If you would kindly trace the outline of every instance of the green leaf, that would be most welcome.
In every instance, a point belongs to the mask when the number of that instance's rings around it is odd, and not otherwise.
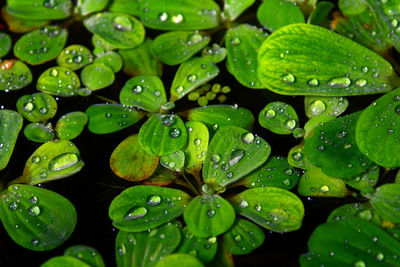
[[[37,89],[45,93],[66,97],[77,95],[80,85],[80,81],[78,76],[71,70],[67,68],[59,67],[51,67],[42,73],[39,77],[36,85]]]
[[[128,108],[118,104],[96,104],[91,106],[86,110],[89,120],[88,129],[92,132],[98,134],[106,134],[115,132],[124,129],[137,122],[146,114],[137,110]]]
[[[83,245],[77,245],[67,248],[64,252],[64,256],[71,256],[76,258],[88,264],[93,267],[104,267],[105,265],[102,257],[99,252],[95,249],[91,247]]]
[[[133,48],[139,45],[143,42],[145,34],[145,30],[142,24],[135,18],[129,15],[120,13],[111,13],[106,12],[102,13],[98,13],[84,20],[84,24],[87,29],[94,34],[98,35],[102,39],[107,43],[111,45],[116,48],[124,49]]]
[[[210,57],[211,62],[216,63],[222,62],[225,58],[227,56],[227,52],[226,48],[219,46],[219,45],[214,43],[211,47],[209,46],[203,49],[202,53],[202,57]]]
[[[215,184],[219,186],[226,186],[240,179],[263,164],[267,159],[271,151],[271,148],[265,140],[259,137],[254,135],[246,130],[235,126],[227,126],[218,130],[212,139],[209,145],[203,169],[203,179],[206,184]]]
[[[121,70],[123,63],[121,56],[118,53],[110,51],[108,52],[103,54],[95,59],[94,63],[101,63],[112,69],[115,73]]]
[[[47,20],[36,20],[24,19],[17,17],[14,15],[8,12],[6,8],[2,7],[1,13],[2,17],[7,24],[8,28],[11,32],[18,33],[25,33],[42,27],[43,26],[47,25],[51,22]]]
[[[113,222],[113,225],[117,228],[124,231],[138,232],[157,227],[181,215],[190,200],[190,196],[180,190],[155,186],[143,185],[131,187],[125,190],[112,201],[109,208],[109,216]]]
[[[143,181],[143,184],[150,185],[162,186],[166,186],[172,184],[177,178],[177,177],[174,173],[174,172],[159,165],[159,166],[149,179]]]
[[[116,241],[116,261],[118,267],[133,266],[152,267],[159,261],[174,251],[179,244],[181,237],[180,230],[173,224],[169,223],[161,226],[150,231],[135,233],[120,231],[117,236]]]
[[[214,259],[209,265],[209,266],[214,267],[234,267],[235,265],[234,263],[232,254],[231,254],[226,246],[223,242],[220,242],[218,246],[218,249],[217,254]]]
[[[305,151],[308,158],[315,167],[320,167],[325,174],[332,177],[343,178],[351,178],[362,173],[367,171],[372,162],[365,156],[361,152],[358,148],[355,140],[356,124],[361,112],[357,112],[349,115],[333,119],[319,126],[315,127],[305,139]]]
[[[270,158],[269,157],[268,161],[252,172],[239,181],[238,184],[243,185],[249,188],[255,188],[268,186],[277,187],[289,190],[296,186],[300,178],[301,172],[298,170],[290,166],[286,158],[281,156],[274,156]]]
[[[130,181],[139,181],[144,180],[148,178],[153,174],[156,169],[158,165],[159,158],[148,153],[142,149],[139,143],[137,134],[128,137],[124,140],[116,147],[111,156],[110,161],[110,166],[113,172],[118,176],[122,178],[126,179]]]
[[[160,161],[161,165],[168,169],[169,169],[176,172],[181,172],[183,169],[185,162],[185,153],[181,150],[176,150],[176,151],[168,155],[165,155],[160,157]]]
[[[109,10],[113,12],[124,13],[135,16],[139,16],[140,14],[140,0],[113,0],[109,8]]]
[[[259,72],[259,78],[265,87],[280,94],[293,95],[313,95],[336,96],[372,94],[385,92],[399,85],[399,80],[392,67],[386,60],[364,47],[348,39],[330,31],[317,26],[305,24],[294,24],[282,28],[272,34],[262,45],[258,54]],[[370,69],[366,74],[363,69]]]
[[[274,133],[279,134],[291,134],[296,127],[298,127],[299,123],[298,117],[296,112],[292,106],[283,102],[276,101],[278,102],[271,102],[265,106],[261,112],[259,113],[258,120],[261,126],[269,130]]]
[[[0,218],[4,227],[11,238],[19,245],[25,248],[36,251],[44,251],[53,249],[59,246],[68,239],[74,229],[76,224],[77,216],[75,209],[71,202],[62,196],[54,192],[38,187],[27,185],[12,185],[1,195],[0,214]]]
[[[72,0],[56,0],[58,1],[50,0],[7,0],[7,12],[19,18],[25,19],[38,20],[54,20],[63,19],[67,18],[70,14],[72,4]]]
[[[66,42],[68,33],[66,29],[61,29],[55,26],[47,26],[40,29],[35,30],[25,34],[15,43],[13,50],[16,57],[32,65],[38,65],[56,58],[62,50]]]
[[[400,242],[395,239],[379,227],[372,223],[359,218],[348,218],[335,222],[322,224],[315,229],[308,242],[310,252],[301,256],[300,263],[301,267],[314,266],[319,266],[323,263],[326,266],[395,266],[399,264],[398,252],[400,251]]]
[[[300,228],[304,214],[304,207],[302,202],[295,194],[283,189],[272,187],[261,187],[263,188],[248,189],[230,199],[230,201],[234,206],[237,213],[249,219],[267,229],[277,232],[287,232],[294,231]]]
[[[366,172],[360,175],[353,177],[354,178],[344,180],[345,183],[350,186],[358,190],[361,190],[366,187],[374,187],[377,183],[378,182],[380,169],[379,169],[378,165],[372,164],[369,170]]]
[[[182,267],[204,267],[204,263],[203,265],[196,257],[192,256],[189,254],[178,253],[174,253],[174,254],[169,255],[159,261],[155,266],[158,267],[165,267],[178,266],[178,265]]]
[[[81,68],[89,64],[93,61],[93,56],[88,48],[84,47],[86,46],[75,44],[77,45],[71,45],[63,49],[61,53],[58,55],[57,59],[57,63],[60,67],[72,69],[70,70],[76,70]]]
[[[242,24],[237,27],[231,28],[226,32],[225,43],[227,50],[227,68],[230,73],[243,85],[250,88],[264,88],[258,78],[257,71],[258,62],[257,61],[257,53],[260,46],[266,38],[267,34],[257,27],[246,24]]]
[[[322,1],[318,2],[316,7],[312,12],[309,17],[307,21],[309,24],[318,25],[322,25],[325,21],[329,19],[328,17],[330,13],[335,6],[332,2],[325,1]]]
[[[362,113],[357,124],[355,137],[359,148],[363,154],[376,163],[381,166],[388,167],[396,167],[400,166],[400,159],[393,156],[393,152],[400,150],[400,145],[398,141],[400,130],[400,88],[395,90],[380,97],[365,109]]]
[[[182,231],[182,238],[181,242],[179,246],[175,252],[180,253],[192,254],[196,256],[200,261],[204,263],[208,263],[212,261],[216,254],[218,246],[217,237],[211,237],[207,238],[203,237],[198,237],[194,235],[190,231],[186,226]]]
[[[400,206],[400,184],[386,184],[377,188],[370,201],[371,204],[379,215],[384,219],[390,222],[395,223],[400,223],[400,216],[399,212]]]
[[[159,57],[162,62],[168,65],[176,65],[181,63],[185,61],[191,57],[205,47],[210,41],[210,37],[207,36],[197,31],[173,31],[158,35],[154,40],[152,44],[153,51],[157,57]]]
[[[152,50],[152,42],[150,39],[146,39],[142,44],[132,49],[120,50],[118,52],[123,60],[123,72],[130,76],[147,75],[161,76],[162,70],[162,65]]]
[[[55,99],[50,95],[42,93],[35,93],[31,95],[24,95],[19,98],[16,104],[17,109],[20,114],[26,119],[31,122],[45,122],[54,117],[56,113],[57,109],[57,103]]]
[[[197,1],[185,0],[141,0],[141,9],[140,18],[145,26],[153,29],[166,30],[198,30],[214,28],[219,25],[220,8],[213,0],[201,0]]]
[[[161,108],[161,106],[167,102],[166,94],[163,83],[157,76],[144,75],[142,76],[137,76],[132,78],[127,81],[121,91],[119,96],[121,104],[126,105],[138,107],[147,111],[152,112],[158,112]]]
[[[143,124],[139,131],[139,142],[142,147],[146,152],[156,156],[162,156],[170,154],[182,148],[186,144],[187,136],[187,132],[184,124],[182,120],[179,116],[173,114],[169,115],[152,114],[148,120]]]
[[[93,51],[93,53],[97,56],[104,53],[108,51],[111,51],[117,49],[117,48],[112,45],[108,43],[98,35],[97,34],[93,34],[91,42],[92,42],[92,44],[95,48]]]
[[[305,170],[309,169],[309,168],[313,167],[312,163],[309,160],[304,150],[304,145],[302,142],[302,144],[295,146],[291,148],[288,154],[288,162],[291,166]]]
[[[231,229],[226,233],[224,235],[224,242],[229,251],[234,255],[244,255],[249,254],[263,244],[265,237],[263,230],[253,223],[247,220],[242,219],[238,218],[235,222]]]
[[[214,78],[218,75],[220,70],[216,64],[212,62],[209,57],[198,58],[200,57],[193,57],[185,62],[181,64],[176,73],[170,90],[171,97],[170,100],[175,101],[181,98],[195,89],[201,85],[206,83]]]
[[[84,164],[80,157],[79,150],[74,144],[67,140],[59,140],[55,141],[51,141],[43,144],[30,156],[26,162],[22,176],[18,180],[34,185],[45,182],[68,177],[80,171]]]
[[[71,112],[64,115],[60,117],[60,118],[57,122],[55,129],[58,138],[62,139],[71,140],[79,136],[83,130],[88,121],[88,116],[83,112],[77,111],[75,112]]]
[[[90,267],[90,265],[86,264],[86,263],[74,257],[70,256],[56,256],[58,257],[54,257],[48,260],[39,267]]]
[[[92,91],[95,91],[109,86],[113,83],[115,78],[113,70],[109,67],[104,64],[100,63],[92,63],[92,64],[85,66],[81,72],[81,79],[83,84]]]
[[[334,222],[336,221],[354,217],[364,219],[364,220],[372,222],[378,225],[381,225],[381,220],[379,216],[371,209],[370,205],[363,203],[353,203],[349,204],[346,204],[339,207],[332,211],[329,216],[327,220],[327,222]]]
[[[298,186],[298,193],[303,196],[331,197],[346,197],[351,193],[347,190],[346,185],[342,179],[331,177],[322,172],[320,168],[313,167],[307,170],[301,177]]]
[[[210,132],[210,135],[212,135],[220,128],[224,126],[235,126],[243,128],[250,130],[254,122],[254,117],[250,110],[240,107],[236,105],[211,105],[207,106],[196,108],[190,110],[185,114],[188,120],[193,121],[198,121],[204,123],[208,128]]]
[[[31,71],[22,61],[16,60],[5,60],[1,62],[0,69],[0,90],[4,90],[6,91],[13,90],[17,90],[27,86],[32,82],[32,75]]]
[[[10,35],[1,31],[0,32],[0,58],[6,56],[10,50],[12,45],[12,41]]]
[[[338,6],[341,11],[347,16],[356,15],[363,13],[368,7],[367,3],[363,2],[365,1],[357,0],[339,0],[338,2]]]
[[[308,121],[306,123],[304,126],[305,134],[304,132],[304,137],[307,138],[313,134],[314,128],[316,128],[318,126],[323,126],[325,123],[335,119],[335,117],[334,116],[324,115],[319,115],[312,118]]]
[[[343,113],[347,108],[349,104],[348,98],[340,97],[333,97],[311,96],[306,96],[304,99],[305,112],[307,117],[310,118],[321,115],[334,116],[336,117]]]
[[[228,19],[231,21],[235,20],[235,19],[255,2],[255,0],[224,0],[224,14],[226,14]]]
[[[81,0],[79,3],[81,4],[76,7],[79,8],[79,13],[84,16],[89,14],[91,13],[98,12],[104,9],[107,5],[109,1],[110,0]]]
[[[42,123],[31,123],[27,125],[26,125],[24,129],[24,134],[26,138],[34,142],[36,142],[43,143],[51,140],[54,139],[55,135],[50,125],[46,125]]]
[[[235,220],[235,210],[227,200],[217,195],[205,195],[199,196],[191,200],[184,211],[184,220],[190,232],[199,237],[210,237],[217,236],[226,232],[231,227]]]
[[[189,121],[185,123],[188,134],[187,144],[185,150],[184,149],[185,155],[185,171],[191,173],[195,173],[199,174],[203,163],[205,159],[207,148],[208,150],[209,136],[209,132],[207,128],[204,124],[200,122],[195,122]]]
[[[12,110],[2,109],[0,112],[0,125],[3,127],[0,127],[0,142],[1,146],[9,149],[0,149],[0,170],[3,170],[7,165],[13,152],[16,141],[19,133],[22,127],[23,121],[22,116],[18,113]],[[8,127],[4,127],[5,124]]]
[[[257,18],[260,23],[267,29],[272,32],[277,30],[282,27],[290,24],[301,23],[305,22],[304,16],[300,8],[288,1],[282,0],[268,0],[263,2],[259,7],[257,11]]]

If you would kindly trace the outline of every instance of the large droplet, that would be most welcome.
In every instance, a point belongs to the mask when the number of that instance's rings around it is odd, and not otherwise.
[[[32,216],[39,216],[41,211],[39,206],[36,205],[29,208],[29,214]]]
[[[193,45],[198,43],[202,41],[203,40],[203,36],[202,35],[198,33],[195,33],[191,35],[188,38],[187,42],[189,45]]]
[[[182,15],[180,14],[176,14],[178,15],[175,15],[171,17],[171,21],[176,24],[178,24],[182,23],[184,19]]]
[[[241,138],[242,142],[246,144],[250,144],[254,142],[255,138],[255,136],[250,132],[243,134]]]
[[[144,207],[137,207],[130,209],[127,213],[124,218],[126,220],[132,220],[144,217],[147,213],[147,209]]]
[[[23,107],[24,111],[29,112],[31,112],[34,108],[35,107],[33,103],[32,102],[29,102],[25,103]]]
[[[147,200],[147,204],[151,206],[156,206],[160,204],[161,202],[161,197],[158,195],[153,195],[149,196]]]
[[[50,161],[48,166],[51,171],[58,171],[63,170],[72,166],[78,162],[78,156],[74,153],[63,153],[65,154],[61,154],[55,157]]]
[[[339,88],[345,88],[351,85],[351,80],[347,77],[340,77],[338,78],[334,78],[328,81],[327,85],[330,87]]]
[[[362,260],[358,260],[354,262],[353,266],[356,267],[366,267],[366,263]]]
[[[158,19],[162,22],[166,21],[167,20],[169,16],[168,17],[168,13],[164,12],[162,12],[158,17]]]
[[[367,83],[368,82],[364,79],[358,79],[355,81],[355,85],[358,87],[364,87]]]
[[[286,120],[284,124],[285,127],[289,130],[293,130],[296,126],[296,121],[293,119],[288,119],[290,120]]]
[[[231,44],[231,45],[235,46],[240,45],[241,42],[239,38],[237,37],[233,37],[230,42]]]
[[[197,81],[197,75],[193,74],[189,74],[187,77],[188,82],[193,83]]]
[[[218,163],[220,160],[220,156],[215,154],[211,156],[211,161],[214,163]]]
[[[276,114],[274,110],[272,109],[270,109],[266,111],[264,115],[266,118],[270,119],[274,118]]]
[[[319,85],[319,83],[318,79],[314,78],[312,78],[307,81],[307,85],[310,86],[315,87]]]
[[[247,208],[249,205],[247,201],[243,199],[242,201],[241,199],[241,203],[240,201],[239,205],[242,209],[243,208]]]
[[[207,212],[207,216],[210,218],[214,217],[216,213],[217,212],[213,209],[208,209]]]
[[[143,87],[139,85],[137,85],[132,88],[132,92],[135,94],[139,94],[142,93],[143,89]]]
[[[120,15],[122,16],[118,16],[113,19],[113,25],[117,30],[122,31],[128,31],[132,30],[132,24],[128,16]]]
[[[228,161],[229,165],[232,166],[238,163],[243,157],[245,153],[244,150],[240,149],[235,149],[230,155]]]
[[[58,70],[54,68],[54,70],[53,68],[50,72],[50,76],[55,77],[59,76],[58,75]]]
[[[169,132],[169,136],[174,139],[179,137],[181,135],[181,131],[177,128],[172,128]]]
[[[296,80],[294,75],[289,73],[285,74],[284,74],[280,77],[281,81],[287,84],[293,84],[295,81]]]
[[[161,122],[164,126],[168,127],[174,125],[176,121],[176,117],[172,115],[166,115],[161,118]]]
[[[326,110],[326,106],[324,102],[320,100],[316,99],[318,100],[313,101],[310,105],[310,113],[315,116],[318,115],[319,115],[325,111]]]

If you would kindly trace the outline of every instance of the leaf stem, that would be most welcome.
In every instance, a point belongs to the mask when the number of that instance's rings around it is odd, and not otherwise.
[[[199,191],[198,190],[190,181],[183,172],[182,175],[183,177],[190,187],[195,194],[199,195]]]

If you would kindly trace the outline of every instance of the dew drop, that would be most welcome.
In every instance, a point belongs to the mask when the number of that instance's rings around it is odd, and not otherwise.
[[[288,119],[290,120],[286,120],[284,124],[285,127],[289,130],[293,130],[296,126],[296,121],[293,119]]]
[[[150,196],[149,196],[147,200],[147,204],[151,206],[158,206],[161,202],[161,197],[158,195],[152,195]]]
[[[124,218],[126,220],[132,220],[144,217],[147,213],[147,209],[144,207],[137,207],[130,209],[127,213]]]
[[[327,85],[330,87],[337,88],[345,88],[351,85],[351,80],[347,77],[340,77],[338,78],[334,78],[328,81]]]
[[[193,45],[198,43],[202,41],[203,40],[203,36],[202,35],[198,33],[195,33],[191,35],[188,38],[187,42],[189,45]]]
[[[196,146],[199,146],[201,143],[201,139],[197,138],[193,141]]]
[[[210,218],[214,217],[216,213],[217,212],[213,209],[208,209],[207,212],[207,216]]]
[[[325,111],[326,110],[326,106],[324,102],[320,100],[316,99],[318,100],[313,101],[310,105],[310,113],[314,116],[319,115]]]
[[[307,85],[310,86],[315,87],[319,85],[319,83],[318,79],[314,78],[312,78],[307,81]]]
[[[242,201],[241,199],[241,203],[240,201],[239,205],[242,209],[243,207],[243,209],[248,207],[249,205],[247,201],[243,199]]]
[[[280,80],[281,78],[281,81],[287,84],[293,84],[295,81],[296,80],[294,75],[289,73],[287,74],[285,74],[281,75]]]
[[[79,161],[78,156],[74,153],[63,153],[51,159],[48,166],[51,171],[58,171],[63,170],[70,167],[74,165]]]
[[[220,160],[220,156],[215,154],[211,156],[211,161],[214,163],[218,163]]]
[[[238,236],[237,234],[234,238],[236,242],[237,241],[238,242],[242,240],[242,236],[238,234]]]
[[[250,133],[252,132],[248,132],[244,134],[243,134],[241,138],[242,142],[246,144],[252,144],[254,142],[255,138],[254,134]]]
[[[330,191],[330,189],[328,185],[322,185],[320,188],[320,190],[321,192],[326,193]]]
[[[193,74],[189,74],[187,77],[187,81],[191,83],[193,83],[197,81],[197,75]]]
[[[54,70],[53,68],[50,72],[50,76],[53,77],[57,77],[58,75],[58,70],[54,68]]]
[[[356,267],[366,267],[366,266],[365,262],[361,260],[358,260],[354,262],[353,266]]]
[[[175,15],[171,17],[171,21],[176,24],[178,24],[182,23],[184,19],[182,15],[180,14],[176,14],[178,15]]]
[[[161,118],[161,122],[164,126],[168,127],[174,125],[176,121],[176,117],[172,115],[166,115]]]
[[[270,109],[266,111],[264,115],[266,117],[264,118],[270,119],[274,118],[276,114],[274,110],[272,109]]]
[[[294,161],[298,161],[297,162],[302,160],[302,154],[299,152],[295,152],[292,154],[292,158]]]
[[[132,92],[135,94],[139,94],[142,93],[143,89],[143,87],[139,85],[137,85],[132,88]]]
[[[174,139],[179,137],[181,135],[181,131],[180,130],[176,128],[172,128],[171,130],[170,128],[169,135],[170,137]]]
[[[355,85],[358,87],[364,87],[367,83],[368,82],[364,79],[358,79],[355,81]]]
[[[120,244],[122,245],[118,248],[118,253],[122,256],[126,254],[126,246],[124,244]]]
[[[117,30],[122,31],[131,31],[133,26],[128,16],[120,15],[122,16],[116,16],[113,20],[113,25]]]
[[[243,157],[245,153],[244,150],[240,149],[235,149],[230,155],[228,161],[229,165],[232,166],[238,163]]]
[[[162,12],[158,17],[158,19],[162,22],[166,21],[167,20],[169,16],[168,17],[168,13],[164,12]]]
[[[237,37],[233,37],[230,42],[231,44],[231,45],[235,46],[240,45],[241,42],[239,38]]]
[[[261,204],[256,204],[254,208],[255,208],[256,211],[261,211],[262,209],[262,208]]]
[[[35,107],[33,103],[32,102],[29,102],[25,103],[23,107],[24,111],[29,112],[31,112],[34,108]]]
[[[29,214],[32,216],[39,216],[41,212],[40,207],[36,205],[29,208]]]
[[[18,204],[15,202],[13,202],[9,204],[9,210],[14,211],[18,208]]]

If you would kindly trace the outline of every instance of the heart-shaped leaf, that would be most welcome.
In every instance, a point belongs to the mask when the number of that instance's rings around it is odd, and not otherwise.
[[[164,156],[172,153],[182,148],[186,143],[187,137],[187,133],[185,125],[180,117],[174,114],[170,115],[152,114],[148,120],[143,124],[139,131],[139,142],[142,147],[146,152],[156,156]]]
[[[219,25],[220,7],[212,0],[202,0],[198,1],[184,0],[176,0],[172,1],[168,0],[144,0],[140,2],[141,8],[140,18],[144,25],[150,28],[164,30],[197,30],[214,28]]]
[[[117,236],[115,245],[116,251],[116,261],[118,267],[133,266],[152,267],[159,261],[174,251],[179,244],[181,237],[180,230],[173,224],[169,223],[148,231],[136,233],[120,231]]]
[[[136,47],[131,49],[119,50],[118,53],[122,57],[123,61],[123,71],[127,74],[131,76],[148,75],[161,76],[162,72],[162,65],[152,50],[152,42],[150,39],[146,39],[142,44]]]
[[[333,97],[311,96],[306,96],[304,99],[305,112],[307,117],[310,118],[321,115],[334,116],[336,117],[343,113],[347,108],[349,104],[348,98],[340,97]]]
[[[92,63],[92,64],[85,66],[81,72],[81,78],[82,82],[86,87],[92,91],[98,90],[107,87],[113,83],[115,78],[113,70],[109,67],[101,63]]]
[[[245,255],[250,253],[262,245],[264,241],[265,237],[263,230],[253,223],[247,220],[242,219],[238,218],[235,222],[232,227],[228,232],[224,234],[224,242],[229,251],[234,255]]]
[[[74,206],[64,197],[54,192],[38,187],[27,185],[12,185],[1,195],[0,208],[0,218],[6,231],[17,244],[25,248],[36,251],[42,251],[54,249],[67,240],[75,228],[77,216]]]
[[[224,0],[224,15],[225,13],[230,21],[236,20],[235,19],[255,2],[255,0]]]
[[[62,139],[71,140],[75,138],[80,135],[88,121],[88,116],[83,112],[77,111],[75,112],[71,112],[64,115],[60,117],[60,118],[57,122],[55,129],[58,138]]]
[[[145,30],[142,24],[135,18],[129,15],[121,13],[110,13],[106,12],[104,13],[98,13],[84,20],[84,24],[87,29],[94,34],[98,35],[102,39],[107,43],[117,48],[124,49],[133,48],[139,45],[143,42],[145,34]]]
[[[199,196],[191,200],[184,211],[184,220],[190,232],[199,237],[210,237],[217,236],[226,232],[231,227],[235,220],[235,210],[229,202],[223,198],[217,195],[202,195],[204,196]]]
[[[113,0],[111,4],[110,2],[109,10],[113,12],[124,13],[135,16],[139,16],[140,14],[140,0]]]
[[[70,14],[72,4],[72,0],[56,0],[58,1],[50,0],[7,0],[7,12],[8,12],[15,16],[23,19],[40,20],[54,20],[67,18]]]
[[[127,81],[121,91],[119,96],[121,104],[133,106],[138,107],[147,111],[152,112],[158,112],[163,104],[167,102],[164,86],[160,78],[156,76],[151,76],[148,75],[144,76],[137,76],[132,78]]]
[[[132,181],[139,181],[144,180],[148,178],[153,174],[156,169],[158,165],[159,158],[150,154],[143,150],[139,143],[137,134],[128,137],[119,144],[115,149],[112,154],[110,158],[110,166],[113,172],[118,176],[125,179]]]
[[[367,221],[370,221],[378,225],[381,225],[381,219],[372,209],[370,205],[363,203],[350,203],[341,206],[332,211],[329,216],[327,220],[327,222],[333,222],[353,217],[355,217],[363,219]]]
[[[211,105],[208,106],[192,109],[185,114],[188,120],[193,121],[198,121],[204,123],[208,127],[211,137],[220,127],[227,126],[235,126],[250,130],[254,122],[254,117],[251,111],[245,108],[239,107],[236,105],[228,106],[230,105]]]
[[[271,148],[267,142],[261,138],[244,129],[234,126],[227,126],[218,130],[210,142],[203,168],[203,179],[205,183],[211,184],[215,184],[219,186],[226,186],[240,179],[263,164],[267,159],[271,151]]]
[[[89,14],[103,10],[107,5],[109,1],[110,0],[82,0],[84,1],[80,1],[77,7],[78,9],[79,7],[79,13],[84,16]]]
[[[172,220],[182,214],[186,206],[190,200],[190,196],[180,190],[155,186],[143,185],[131,187],[125,190],[112,201],[109,208],[109,216],[113,221],[113,225],[119,229],[125,231],[138,232],[153,228]]]
[[[102,257],[99,252],[95,249],[91,247],[83,245],[77,245],[67,248],[64,252],[64,256],[69,256],[74,257],[88,264],[93,267],[104,267],[105,265]]]
[[[16,60],[3,60],[0,65],[0,90],[4,90],[6,91],[13,90],[17,90],[27,86],[32,82],[32,75],[31,71],[22,61]]]
[[[359,148],[363,154],[376,163],[381,166],[388,167],[396,167],[400,166],[400,159],[393,156],[393,151],[397,151],[400,149],[400,145],[398,141],[400,130],[400,88],[395,90],[382,96],[365,109],[362,113],[357,124],[355,137]]]
[[[324,173],[331,177],[344,178],[351,178],[366,172],[372,162],[365,156],[361,152],[357,146],[355,138],[356,124],[361,112],[357,112],[349,115],[333,119],[319,126],[315,127],[305,139],[305,151],[308,158],[314,166],[321,168]]]
[[[216,254],[218,246],[217,237],[211,237],[207,238],[203,237],[198,237],[194,235],[189,230],[186,226],[182,231],[182,238],[181,242],[179,246],[175,252],[179,253],[194,254],[200,261],[204,263],[208,263],[212,261]]]
[[[89,49],[82,45],[71,45],[62,50],[62,52],[58,55],[57,60],[57,64],[61,67],[68,68],[72,70],[76,70],[81,68],[89,64],[93,61],[93,56],[90,51]]]
[[[17,109],[20,114],[26,119],[31,122],[45,122],[54,117],[56,113],[57,109],[57,103],[55,99],[50,95],[42,93],[35,93],[31,95],[24,95],[19,98],[16,104]]]
[[[269,186],[277,187],[289,190],[296,186],[300,178],[301,172],[294,168],[290,166],[286,158],[281,156],[273,156],[266,162],[258,168],[242,179],[238,183],[245,186],[249,188],[253,188]]]
[[[317,227],[312,234],[308,242],[310,252],[300,257],[300,265],[305,267],[310,266],[319,266],[323,264],[326,266],[395,266],[399,264],[398,252],[400,251],[400,242],[391,236],[378,226],[372,223],[359,218],[347,218],[336,222],[326,223]]]
[[[13,50],[16,57],[32,65],[38,65],[56,58],[62,50],[66,42],[68,33],[66,29],[61,29],[55,26],[47,26],[40,29],[35,30],[25,34],[15,43]]]
[[[6,55],[7,55],[10,50],[12,46],[12,41],[10,35],[6,33],[0,31],[0,58],[5,56]]]
[[[94,63],[99,63],[103,64],[112,69],[115,73],[121,70],[123,63],[121,56],[118,53],[111,51],[108,52],[103,54],[95,59]]]
[[[169,169],[176,172],[181,172],[183,169],[185,162],[185,154],[182,150],[178,150],[168,155],[165,155],[160,157],[160,161],[161,165],[168,169]]]
[[[305,24],[293,24],[282,28],[272,34],[261,46],[258,55],[258,67],[259,78],[265,87],[280,94],[297,95],[314,95],[337,96],[370,94],[386,92],[399,85],[400,80],[396,75],[391,65],[383,58],[366,48],[346,38],[321,27]],[[363,69],[371,70],[366,73]],[[331,51],[337,51],[333,55]]]
[[[214,78],[218,75],[220,70],[217,65],[211,61],[210,57],[193,57],[185,62],[181,64],[176,73],[170,89],[171,98],[170,99],[171,101],[175,101],[181,98],[195,89],[201,85],[206,83]]]
[[[400,184],[386,184],[377,188],[370,201],[371,204],[379,215],[384,219],[390,222],[395,223],[400,223],[400,216],[399,212],[400,206]]]
[[[137,122],[146,114],[134,109],[128,108],[118,104],[96,104],[91,106],[86,110],[89,120],[88,129],[92,132],[98,134],[105,134],[115,132],[124,129]]]
[[[27,125],[26,125],[24,129],[24,134],[26,138],[34,142],[36,142],[43,143],[51,140],[54,139],[55,135],[52,128],[51,129],[50,125],[45,125],[41,123],[31,123]]]
[[[345,197],[351,193],[346,189],[346,185],[342,179],[330,177],[323,173],[320,168],[313,167],[309,169],[302,175],[298,185],[298,193],[303,196],[333,197]]]
[[[23,121],[22,116],[18,113],[12,110],[2,109],[0,112],[0,125],[3,127],[0,127],[0,142],[1,146],[8,149],[0,149],[0,170],[3,170],[7,165],[13,152],[16,141],[19,133],[22,127]],[[7,127],[4,126],[7,125]]]
[[[207,148],[208,150],[209,137],[209,133],[207,127],[201,122],[190,121],[185,124],[188,134],[188,139],[186,147],[184,151],[185,153],[185,170],[190,173],[196,173],[198,174],[200,170],[205,159]]]
[[[258,79],[257,70],[257,53],[259,48],[267,36],[262,30],[257,28],[257,27],[246,24],[242,24],[236,27],[231,28],[226,32],[225,43],[227,50],[227,70],[243,85],[252,88],[265,88]]]
[[[74,144],[67,140],[59,140],[55,141],[51,141],[43,144],[30,156],[26,162],[22,176],[17,179],[33,185],[70,176],[78,172],[84,166],[84,162],[81,160],[78,148]]]
[[[304,207],[302,202],[295,194],[283,189],[272,187],[261,187],[263,188],[248,189],[230,199],[230,201],[234,206],[238,214],[243,216],[264,227],[275,232],[287,232],[294,231],[300,228],[304,214]]]
[[[291,134],[295,128],[299,125],[298,117],[296,112],[292,106],[283,102],[276,101],[278,102],[271,102],[265,106],[259,114],[258,120],[261,126],[269,130],[274,133],[279,134]]]
[[[174,32],[169,32],[158,35],[154,40],[152,44],[153,51],[157,57],[159,57],[162,62],[168,65],[176,65],[181,63],[185,61],[201,50],[203,48],[210,42],[210,37],[207,36],[197,31],[172,31]]]
[[[58,257],[54,257],[48,260],[41,265],[41,267],[58,267],[62,266],[75,267],[89,267],[92,265],[87,264],[79,259],[75,257],[69,256],[56,256]]]
[[[51,67],[42,73],[39,77],[36,85],[37,89],[45,93],[56,95],[64,97],[68,97],[76,95],[80,86],[80,81],[78,76],[71,70],[67,68],[59,67]]]

